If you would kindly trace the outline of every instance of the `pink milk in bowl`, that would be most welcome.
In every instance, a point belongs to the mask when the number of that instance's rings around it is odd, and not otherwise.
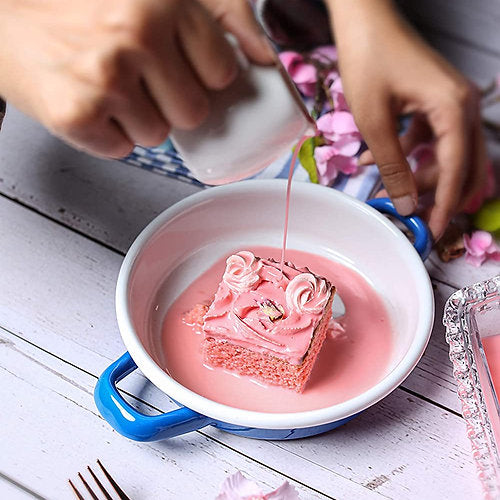
[[[419,253],[399,230],[375,209],[342,193],[319,185],[300,183],[293,185],[286,259],[307,266],[334,281],[348,309],[347,337],[336,344],[333,340],[320,355],[324,357],[302,395],[270,387],[261,387],[253,381],[241,381],[229,374],[214,374],[214,379],[207,379],[196,344],[196,333],[179,328],[181,314],[197,303],[214,294],[226,256],[243,249],[278,259],[282,243],[286,180],[257,180],[216,187],[190,196],[160,214],[138,237],[125,257],[117,284],[116,304],[118,324],[128,352],[106,370],[100,378],[95,391],[96,403],[102,415],[118,431],[129,438],[146,441],[171,437],[209,425],[247,437],[271,439],[290,439],[309,436],[333,429],[386,396],[408,376],[424,352],[433,325],[434,303],[431,284]],[[179,408],[165,414],[151,417],[140,414],[123,400],[116,389],[115,383],[138,367],[148,379],[179,404]],[[404,221],[411,227],[422,226],[415,217]],[[206,391],[213,383],[218,385],[216,392]],[[358,346],[351,350],[350,341]]]
[[[453,364],[453,373],[457,382],[457,392],[462,404],[462,413],[467,423],[468,435],[471,442],[473,456],[476,462],[478,475],[483,487],[484,499],[491,500],[499,498],[500,494],[500,360],[500,275],[486,281],[469,286],[457,291],[449,298],[445,308],[443,322],[446,327],[446,337],[450,347],[450,358]]]
[[[289,249],[286,253],[288,259],[300,268],[306,267],[335,284],[347,311],[334,329],[327,334],[311,375],[303,393],[268,383],[258,378],[238,375],[222,368],[213,368],[206,365],[202,353],[203,332],[198,328],[191,326],[190,310],[194,304],[210,304],[224,270],[227,255],[223,257],[192,283],[178,298],[167,311],[162,327],[164,363],[172,377],[195,392],[213,400],[231,406],[249,410],[274,413],[313,410],[336,404],[354,397],[360,394],[383,376],[392,354],[393,336],[390,319],[383,303],[372,286],[354,270],[342,263],[307,252]],[[266,247],[246,247],[255,255],[273,259],[279,263],[281,249]],[[158,303],[163,301],[160,293]]]

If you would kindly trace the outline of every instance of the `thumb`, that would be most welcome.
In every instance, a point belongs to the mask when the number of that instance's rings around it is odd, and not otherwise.
[[[265,65],[269,65],[273,63],[277,57],[261,27],[254,16],[253,11],[249,3],[245,0],[230,0],[232,1],[220,2],[219,8],[214,12],[212,7],[212,13],[224,29],[234,35],[237,39],[244,53],[255,63]]]
[[[396,119],[390,112],[390,107],[386,106],[372,111],[373,119],[361,123],[360,131],[369,148],[378,167],[384,185],[399,215],[409,215],[416,210],[418,199],[417,188],[413,174],[402,150],[397,134]]]

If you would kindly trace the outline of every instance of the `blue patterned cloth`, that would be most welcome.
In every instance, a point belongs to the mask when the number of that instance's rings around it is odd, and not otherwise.
[[[131,154],[122,161],[159,174],[166,175],[202,187],[208,187],[195,179],[184,164],[182,159],[170,141],[168,140],[157,148],[144,148],[138,145]],[[375,164],[361,169],[357,175],[347,175],[340,173],[333,183],[332,187],[364,201],[372,197],[380,186],[380,177]],[[251,178],[257,179],[288,178],[292,155],[292,151],[274,162],[261,172]],[[298,160],[292,179],[299,181],[309,182],[309,175]]]

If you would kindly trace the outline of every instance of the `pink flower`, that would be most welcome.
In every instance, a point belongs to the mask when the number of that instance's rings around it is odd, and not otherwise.
[[[227,478],[222,485],[221,490],[215,500],[299,500],[298,494],[294,487],[287,482],[274,491],[264,494],[257,484],[247,479],[239,471]]]
[[[466,234],[464,236],[464,244],[466,251],[465,257],[467,262],[473,266],[478,267],[484,263],[488,258],[496,261],[500,261],[500,248],[495,241],[489,232],[480,230],[478,231],[474,231],[470,236]]]
[[[343,87],[341,79],[338,75],[330,80],[327,77],[327,82],[331,82],[329,84],[329,88],[333,101],[334,107],[336,111],[348,111],[349,109],[343,93]]]
[[[297,52],[289,51],[284,51],[279,54],[279,57],[284,67],[301,92],[306,96],[313,96],[315,93],[317,78],[317,72],[315,67],[311,64],[305,62],[303,56]]]
[[[355,157],[345,156],[337,154],[337,149],[334,144],[329,145],[319,146],[315,148],[314,153],[318,174],[319,183],[323,185],[330,185],[336,178],[339,172],[349,175],[357,172],[357,161]]]
[[[338,57],[336,47],[332,45],[326,45],[324,46],[320,46],[316,48],[311,52],[310,56],[315,59],[326,64],[328,64],[337,61]]]
[[[325,138],[331,141],[336,141],[347,135],[352,136],[352,138],[356,138],[360,143],[361,139],[361,135],[354,121],[353,115],[347,111],[332,111],[321,116],[317,121],[317,128]]]
[[[340,172],[350,175],[357,172],[357,162],[354,156],[358,153],[361,143],[361,136],[354,122],[353,116],[348,111],[334,111],[325,114],[317,120],[317,126],[318,130],[327,142],[326,144],[315,148],[314,155],[318,172],[318,178],[320,183],[324,185],[328,185],[332,183]]]
[[[302,93],[306,96],[311,97],[315,95],[318,78],[318,71],[314,64],[307,62],[301,54],[293,51],[284,51],[279,54],[280,60],[294,82]],[[332,45],[317,47],[308,56],[309,60],[313,59],[325,66],[327,66],[337,61],[337,53],[336,48]],[[332,69],[326,78],[332,80],[338,77],[338,72]]]

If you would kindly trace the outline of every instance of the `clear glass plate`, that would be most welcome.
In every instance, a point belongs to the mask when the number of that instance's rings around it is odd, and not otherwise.
[[[454,293],[446,302],[443,323],[446,328],[446,339],[449,345],[449,353],[453,366],[453,373],[457,383],[457,391],[462,404],[462,412],[467,424],[467,432],[472,445],[473,454],[478,470],[478,474],[483,486],[486,499],[500,499],[500,456],[499,452],[500,442],[500,384],[497,379],[497,392],[495,392],[493,372],[499,374],[500,356],[492,356],[491,341],[500,341],[500,275],[491,279],[464,288]],[[485,353],[485,338],[488,349]]]

